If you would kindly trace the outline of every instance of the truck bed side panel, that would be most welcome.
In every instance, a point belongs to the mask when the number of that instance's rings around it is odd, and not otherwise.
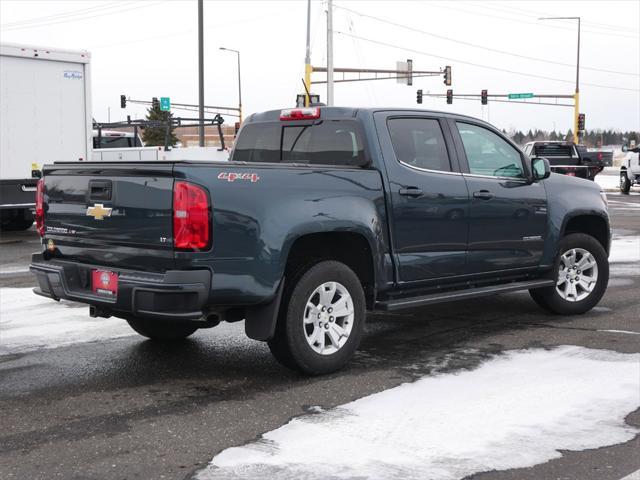
[[[295,240],[307,234],[341,231],[359,234],[367,240],[374,255],[374,266],[377,282],[387,284],[384,272],[385,256],[389,253],[384,197],[380,173],[375,170],[349,169],[320,166],[316,168],[309,167],[250,165],[230,162],[222,164],[176,164],[175,175],[206,186],[211,193],[214,215],[212,253],[176,254],[176,268],[191,268],[211,267],[214,273],[212,302],[218,304],[238,304],[257,303],[273,296],[285,269],[288,253]],[[248,174],[244,180],[228,174]]]

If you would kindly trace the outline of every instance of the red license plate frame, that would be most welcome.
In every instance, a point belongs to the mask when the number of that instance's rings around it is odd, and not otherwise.
[[[118,273],[106,270],[94,269],[92,272],[92,279],[91,284],[92,290],[95,294],[111,298],[116,298],[118,289]]]

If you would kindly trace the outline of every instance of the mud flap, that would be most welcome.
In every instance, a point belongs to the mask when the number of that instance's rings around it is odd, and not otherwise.
[[[285,282],[286,278],[283,278],[277,290],[274,298],[270,303],[261,305],[247,309],[245,319],[245,332],[248,337],[255,340],[264,341],[270,340],[274,334]]]

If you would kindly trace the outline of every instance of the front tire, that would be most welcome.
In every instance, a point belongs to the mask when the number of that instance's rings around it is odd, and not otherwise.
[[[625,194],[629,194],[630,192],[631,186],[631,182],[626,173],[626,171],[621,171],[620,174],[620,189],[621,193]]]
[[[128,324],[139,334],[153,340],[162,341],[179,341],[193,334],[199,328],[188,324],[166,322],[148,319],[134,318],[136,319],[127,319]]]
[[[363,288],[358,277],[348,266],[336,261],[321,261],[292,279],[290,286],[286,286],[274,337],[268,343],[270,349],[275,358],[286,367],[311,375],[325,374],[338,370],[348,363],[354,354],[361,340],[365,320],[366,308]]]
[[[559,253],[555,266],[555,278],[556,284],[553,286],[530,290],[530,295],[536,303],[545,309],[553,313],[565,315],[583,314],[596,306],[606,291],[609,277],[609,265],[606,252],[602,246],[594,237],[580,233],[576,233],[565,236],[559,243]]]

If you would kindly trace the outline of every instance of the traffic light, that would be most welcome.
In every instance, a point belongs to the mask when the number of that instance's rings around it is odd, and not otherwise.
[[[452,89],[448,89],[446,95],[446,100],[447,104],[452,104],[453,102],[453,91]]]
[[[584,113],[580,113],[578,116],[578,131],[584,131],[585,129],[585,115]]]
[[[451,86],[452,82],[451,71],[451,66],[446,66],[444,70],[444,84],[447,86]]]
[[[481,104],[483,105],[487,105],[488,101],[488,92],[485,88],[484,90],[481,90]]]
[[[126,101],[127,103],[126,96],[124,95],[120,95],[120,105],[122,109],[126,108]]]
[[[157,97],[153,97],[152,100],[152,108],[155,110],[160,108],[160,103]]]
[[[422,89],[418,89],[417,91],[416,100],[418,104],[422,104],[423,102],[423,91]]]

